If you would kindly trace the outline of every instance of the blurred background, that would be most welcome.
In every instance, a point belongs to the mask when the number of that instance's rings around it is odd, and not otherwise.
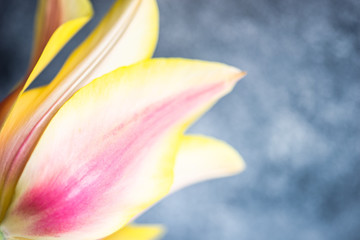
[[[292,240],[360,240],[360,33],[360,1],[356,0],[222,0],[158,0],[161,18],[160,35],[155,57],[184,57],[224,62],[246,70],[248,74],[237,86],[232,93],[223,99],[195,125],[191,128],[191,132],[207,134],[229,142],[241,153],[247,164],[247,170],[238,176],[198,184],[174,194],[158,204],[138,220],[143,223],[164,223],[169,230],[164,240],[255,240],[259,239]],[[0,100],[25,73],[31,49],[33,24],[36,0],[0,0]],[[93,0],[96,18],[80,32],[40,76],[37,84],[41,84],[53,78],[68,54],[84,37],[108,9],[112,0]]]

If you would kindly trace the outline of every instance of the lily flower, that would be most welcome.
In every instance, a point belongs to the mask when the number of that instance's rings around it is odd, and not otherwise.
[[[89,21],[93,13],[91,3],[87,0],[39,0],[35,29],[34,50],[26,76],[0,105],[0,239],[33,239],[40,240],[65,239],[78,240],[153,239],[161,233],[161,228],[154,226],[131,225],[132,220],[168,194],[193,183],[211,178],[233,175],[242,170],[244,165],[240,155],[231,147],[222,141],[199,135],[186,135],[185,130],[220,98],[232,90],[238,79],[244,76],[244,72],[224,64],[184,59],[151,59],[158,38],[158,8],[155,0],[118,0],[93,32],[69,57],[60,71],[50,84],[39,88],[29,89],[30,85],[41,72],[78,30]]]

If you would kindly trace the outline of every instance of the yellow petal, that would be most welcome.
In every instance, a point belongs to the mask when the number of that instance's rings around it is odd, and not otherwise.
[[[0,205],[0,222],[4,215],[8,204],[11,201],[12,193],[5,193],[5,189],[4,189],[2,184],[4,184],[6,177],[7,171],[10,167],[11,161],[5,161],[6,151],[15,153],[16,149],[11,148],[11,145],[7,145],[8,140],[5,136],[11,136],[15,141],[18,137],[16,134],[11,128],[1,130],[0,141],[2,143],[0,146],[0,150],[2,154],[0,158],[3,161],[0,161],[0,169],[1,175],[0,180],[0,194],[2,199],[2,203]],[[35,101],[39,94],[43,91],[44,87],[40,87],[31,90],[25,91],[18,100],[19,107],[13,109],[13,114],[18,115],[27,110],[28,104],[31,104],[31,102]],[[15,181],[10,185],[14,185],[10,188],[13,188],[16,183]],[[25,161],[22,163],[24,164],[27,162]],[[6,133],[5,130],[9,130]],[[21,169],[17,170],[20,171]]]
[[[162,226],[158,225],[128,225],[111,235],[103,239],[104,240],[152,240],[159,239],[163,236],[164,232],[164,228]]]
[[[25,90],[31,83],[53,58],[75,34],[91,17],[93,13],[91,3],[87,0],[39,0],[36,18],[35,29],[35,38],[32,58],[29,71],[31,73],[25,85]]]
[[[89,37],[78,47],[70,57],[59,75],[62,76],[67,69],[75,70],[84,81],[83,85],[104,74],[112,71],[119,67],[129,65],[151,57],[155,49],[158,37],[159,17],[156,0],[117,0],[104,18]],[[58,75],[54,82],[61,80]],[[76,69],[72,68],[76,65]]]
[[[44,111],[52,107],[54,112],[76,91],[90,82],[94,79],[114,70],[119,67],[129,65],[151,57],[155,49],[158,36],[158,22],[159,20],[157,4],[155,0],[117,0],[108,13],[94,31],[70,56],[59,73],[44,91],[40,95],[37,100],[29,106],[28,112],[32,112],[37,111],[34,118],[42,116]]]
[[[236,150],[224,142],[213,138],[196,135],[188,135],[183,137],[178,154],[177,154],[174,172],[174,182],[172,188],[172,192],[189,185],[205,180],[233,175],[242,171],[245,167],[244,162]]]
[[[0,103],[0,130],[6,120],[6,119],[17,99],[49,63],[64,46],[76,33],[92,16],[92,8],[91,3],[87,0],[39,0],[35,28],[35,37],[32,56],[26,76],[7,98]]]
[[[96,29],[89,37],[69,58],[60,72],[50,85],[39,91],[37,97],[30,101],[22,101],[15,105],[14,110],[9,116],[1,132],[0,141],[7,144],[0,145],[0,156],[7,162],[6,166],[2,171],[0,168],[0,191],[6,177],[4,174],[10,168],[9,161],[13,160],[19,149],[27,139],[31,139],[30,142],[36,142],[49,121],[56,112],[73,93],[86,84],[96,76],[99,76],[116,67],[129,64],[151,56],[155,48],[158,32],[158,12],[157,5],[155,0],[118,0],[104,19]],[[21,154],[22,158],[27,159],[33,148],[28,146],[23,149]],[[25,161],[19,161],[19,165],[25,165]],[[16,167],[20,173],[23,167]]]
[[[243,73],[237,69],[223,64],[181,59],[152,59],[127,67],[120,68],[109,74],[97,79],[80,90],[58,111],[41,137],[16,186],[16,193],[0,229],[14,237],[21,236],[29,238],[40,235],[44,239],[51,239],[55,236],[59,239],[78,239],[101,238],[108,235],[126,225],[131,219],[166,195],[171,188],[176,154],[184,130],[184,126],[224,95],[230,91]],[[12,178],[17,166],[15,162],[9,172],[8,179]]]
[[[198,135],[186,135],[182,137],[179,149],[176,157],[174,171],[174,179],[170,194],[190,185],[207,180],[234,175],[244,170],[245,164],[242,158],[236,150],[225,142],[209,137]],[[143,212],[137,215],[140,216]]]

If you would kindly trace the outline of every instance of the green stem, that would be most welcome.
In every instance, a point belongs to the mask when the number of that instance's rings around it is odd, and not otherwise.
[[[5,240],[5,238],[1,231],[0,232],[0,240]]]

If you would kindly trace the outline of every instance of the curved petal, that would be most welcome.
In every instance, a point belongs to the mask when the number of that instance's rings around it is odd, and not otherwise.
[[[0,223],[4,215],[8,205],[10,202],[12,195],[13,188],[15,187],[16,181],[15,179],[7,186],[10,191],[7,193],[5,192],[6,190],[3,185],[7,176],[8,170],[11,166],[11,162],[6,160],[4,157],[4,154],[2,154],[0,164],[0,173],[1,171],[0,180],[0,219]],[[33,89],[24,92],[18,100],[19,107],[13,109],[12,112],[13,114],[18,115],[27,110],[27,104],[32,102],[36,100],[40,93],[43,91],[44,87],[41,87]],[[10,145],[6,145],[7,139],[3,137],[6,136],[2,130],[0,137],[0,149],[5,151],[6,150],[10,152],[15,152],[16,150]],[[15,131],[10,131],[14,129],[8,129],[7,135],[13,137],[15,141],[18,139]],[[17,178],[18,178],[22,170],[23,169],[18,169]]]
[[[169,194],[173,193],[183,188],[196,183],[216,178],[225,177],[237,174],[245,169],[245,164],[242,158],[236,150],[225,142],[209,137],[198,135],[184,135],[181,139],[175,162],[174,171],[174,180]],[[134,219],[143,214],[148,209],[138,214]]]
[[[4,160],[0,169],[0,192],[6,192],[0,199],[0,205],[8,205],[4,199],[4,195],[11,196],[13,187],[8,184],[9,189],[1,190],[6,181],[15,183],[19,176],[37,140],[52,117],[56,112],[73,93],[86,84],[96,76],[100,76],[118,65],[118,66],[130,64],[151,56],[155,48],[158,32],[158,10],[155,0],[118,0],[104,19],[89,37],[69,58],[60,72],[50,85],[42,89],[33,101],[17,103],[14,109],[20,108],[24,111],[15,110],[11,113],[4,127],[1,132],[0,142],[7,144],[0,145],[0,158]],[[16,171],[16,173],[11,173],[12,179],[8,181],[6,173],[10,171]],[[15,170],[9,170],[10,167]]]
[[[35,36],[33,48],[33,52],[28,70],[26,76],[7,98],[0,103],[0,130],[6,119],[18,97],[32,82],[41,72],[64,46],[75,34],[92,16],[92,8],[91,3],[87,0],[39,0],[36,17],[35,30]]]
[[[184,129],[188,123],[217,100],[232,89],[237,80],[244,74],[237,69],[222,64],[180,59],[153,59],[127,67],[121,68],[94,81],[76,93],[58,112],[47,127],[25,168],[18,183],[13,201],[1,226],[1,231],[11,236],[44,239],[78,239],[101,238],[110,234],[125,225],[136,215],[153,204],[167,194],[172,184],[175,155]]]
[[[183,137],[179,150],[176,157],[176,162],[174,170],[174,182],[171,191],[173,192],[189,185],[202,181],[214,178],[224,177],[236,174],[244,170],[245,166],[244,162],[236,150],[224,142],[213,138],[196,135],[188,135]]]
[[[33,53],[29,69],[29,73],[31,73],[25,85],[26,89],[30,84],[62,48],[75,34],[84,24],[86,24],[93,14],[92,7],[90,1],[86,0],[38,0],[38,7],[36,16],[35,31],[35,36],[33,48]]]
[[[158,225],[128,225],[109,236],[103,239],[104,240],[152,240],[159,239],[163,236],[164,232],[164,228],[162,226]]]

